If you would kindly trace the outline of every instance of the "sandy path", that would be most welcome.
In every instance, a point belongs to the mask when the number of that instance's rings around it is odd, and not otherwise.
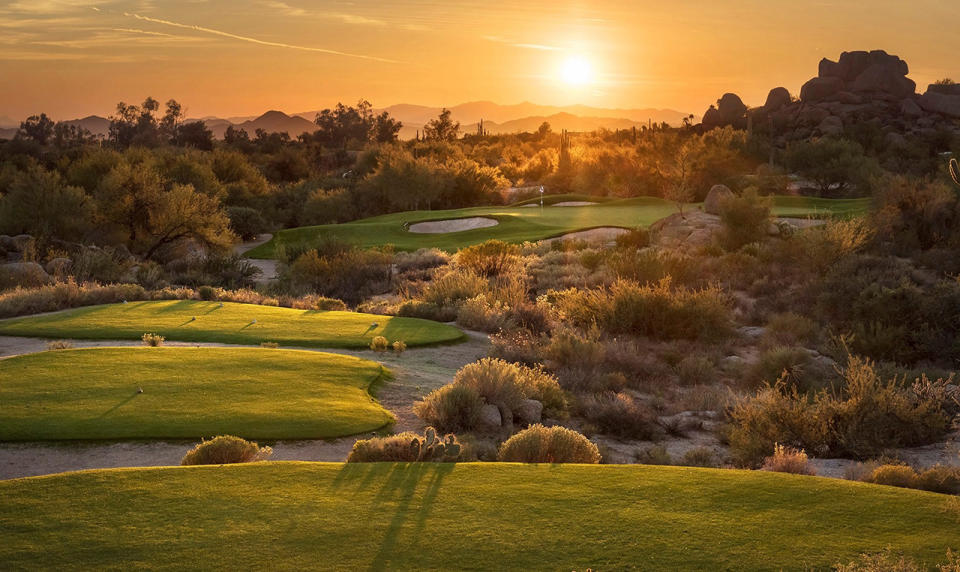
[[[279,262],[275,260],[259,259],[248,259],[250,263],[257,267],[261,270],[262,274],[253,281],[258,284],[265,284],[276,278],[278,269]],[[239,244],[234,246],[234,253],[242,255],[256,247],[267,242],[272,238],[272,234],[265,234],[258,236],[255,240]]]
[[[85,469],[123,467],[176,465],[195,441],[132,442],[58,443],[0,443],[0,479],[6,479]],[[393,372],[394,378],[379,388],[377,397],[381,404],[395,415],[397,422],[394,428],[396,432],[422,429],[422,424],[412,411],[413,403],[434,389],[450,382],[459,368],[486,355],[489,347],[488,335],[476,332],[467,332],[469,341],[455,345],[410,349],[400,356],[389,354],[381,356],[369,350],[308,350],[351,355],[380,362]],[[362,435],[334,440],[279,441],[272,444],[274,460],[344,461],[357,438],[367,437]],[[46,350],[47,339],[0,336],[0,359]],[[133,346],[143,345],[135,341],[107,341],[71,340],[75,348]],[[209,343],[204,344],[165,342],[169,346],[248,347]]]

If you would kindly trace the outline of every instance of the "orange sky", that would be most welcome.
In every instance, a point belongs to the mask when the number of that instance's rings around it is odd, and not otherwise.
[[[0,2],[0,114],[17,119],[42,110],[59,119],[111,112],[117,101],[139,102],[148,94],[161,101],[174,97],[186,106],[190,117],[252,115],[271,109],[300,112],[367,97],[377,107],[400,103],[448,106],[481,99],[513,104],[525,100],[546,104],[582,103],[602,107],[667,107],[699,114],[724,91],[738,92],[748,104],[762,104],[768,89],[782,84],[794,92],[815,73],[820,57],[837,58],[842,50],[882,48],[906,59],[920,88],[945,75],[960,80],[960,10],[954,0],[895,0],[797,2],[782,0],[646,1],[624,2],[605,1],[369,1],[241,0],[233,2],[194,0],[21,0]],[[581,86],[563,81],[562,63],[571,59],[589,63],[591,80]]]

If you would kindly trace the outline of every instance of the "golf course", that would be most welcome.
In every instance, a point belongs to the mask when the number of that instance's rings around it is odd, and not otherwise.
[[[0,482],[0,529],[4,530],[0,558],[8,568],[99,569],[117,567],[232,569],[421,570],[586,570],[659,569],[666,570],[797,570],[824,569],[888,547],[929,566],[944,559],[946,547],[958,548],[960,508],[951,496],[845,481],[767,472],[652,466],[383,463],[364,464],[275,462],[238,465],[84,471]]]
[[[249,251],[247,255],[252,258],[274,258],[278,244],[293,247],[315,244],[324,240],[335,240],[366,248],[392,245],[396,250],[409,251],[432,247],[450,251],[493,239],[516,243],[542,240],[592,228],[613,227],[630,229],[645,228],[660,219],[677,212],[676,204],[659,198],[647,197],[602,201],[592,205],[570,206],[550,206],[562,202],[582,202],[586,197],[579,195],[553,195],[542,209],[537,199],[502,207],[480,207],[435,211],[412,211],[372,217],[345,223],[295,228],[280,231],[269,241]],[[779,217],[816,218],[857,216],[868,211],[871,199],[830,199],[795,196],[774,196],[772,200],[772,214]],[[495,225],[456,232],[436,233],[411,232],[410,225],[431,221],[446,221],[484,217],[496,221]],[[686,208],[698,208],[695,203]]]
[[[372,399],[370,386],[389,375],[379,363],[348,356],[298,350],[201,347],[129,347],[50,351],[0,360],[0,441],[82,440],[101,439],[196,439],[226,433],[261,439],[320,439],[353,435],[382,428],[393,421],[393,416]]]
[[[322,348],[365,348],[375,336],[384,336],[390,341],[403,341],[410,347],[457,342],[463,338],[463,333],[455,327],[426,320],[375,315],[341,311],[317,311],[248,304],[176,300],[172,301],[145,301],[84,307],[55,313],[4,320],[0,321],[0,335],[55,338],[114,340],[138,340],[145,333],[155,333],[171,341],[194,342],[210,342],[249,345],[273,342],[286,346]]]

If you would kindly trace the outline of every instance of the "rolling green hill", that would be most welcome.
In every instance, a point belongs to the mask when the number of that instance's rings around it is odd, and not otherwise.
[[[369,387],[387,374],[378,363],[349,356],[305,351],[254,348],[130,347],[50,351],[0,360],[0,441],[111,439],[197,439],[225,433],[260,439],[315,439],[348,436],[375,430],[390,424],[394,417],[371,398]]]
[[[591,465],[431,464],[332,464],[288,463],[89,471],[0,482],[0,530],[4,530],[0,559],[7,568],[99,569],[103,568],[202,569],[445,570],[639,570],[819,570],[888,547],[931,565],[944,558],[947,547],[960,548],[960,507],[952,496],[852,482],[773,473],[672,467]]]

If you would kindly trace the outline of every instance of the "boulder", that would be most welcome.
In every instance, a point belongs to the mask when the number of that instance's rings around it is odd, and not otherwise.
[[[892,95],[900,99],[916,93],[916,85],[914,81],[906,77],[894,66],[883,64],[875,64],[866,68],[850,85],[851,89],[856,92],[878,92]]]
[[[0,248],[7,251],[16,251],[17,249],[16,241],[11,236],[7,235],[0,235]]]
[[[702,124],[705,128],[710,129],[722,126],[723,124],[723,119],[719,111],[716,107],[711,105],[709,109],[704,114],[702,120]]]
[[[818,77],[836,77],[841,78],[842,74],[841,67],[838,62],[835,62],[824,57],[819,64],[818,73]]]
[[[837,136],[842,134],[844,129],[844,125],[841,118],[832,115],[823,119],[819,124],[818,128],[823,135]]]
[[[775,111],[783,108],[791,103],[791,96],[788,90],[783,87],[778,87],[771,90],[768,94],[764,107],[768,111]]]
[[[914,117],[918,117],[923,115],[923,111],[914,99],[907,98],[903,100],[901,104],[900,109],[901,113],[907,116]]]
[[[871,65],[871,57],[869,52],[863,51],[854,51],[852,52],[843,52],[840,57],[838,64],[839,77],[846,81],[852,81]]]
[[[64,274],[69,270],[72,265],[72,259],[61,257],[50,259],[45,266],[46,272],[52,275]]]
[[[682,216],[678,212],[653,223],[650,228],[651,244],[660,248],[684,250],[697,250],[710,244],[722,228],[719,216],[699,211],[691,211]]]
[[[960,95],[951,95],[929,90],[919,98],[917,102],[920,107],[925,111],[947,115],[951,117],[960,118]]]
[[[704,211],[709,214],[718,215],[720,214],[720,206],[721,202],[724,198],[733,196],[734,194],[727,186],[720,184],[713,186],[708,193],[704,202]]]
[[[499,429],[502,425],[502,417],[499,409],[496,405],[490,404],[486,404],[481,407],[478,422],[480,427],[488,429]]]
[[[29,287],[35,287],[47,284],[52,281],[50,276],[37,262],[14,262],[0,265],[0,289],[12,288],[16,286]]]
[[[748,109],[739,96],[732,93],[726,93],[719,99],[717,108],[722,119],[725,125],[737,125],[743,123],[745,119],[745,115]]]
[[[955,84],[931,84],[928,86],[927,93],[936,93],[946,95],[960,96],[960,84],[953,83]]]
[[[810,80],[803,85],[801,89],[801,100],[805,102],[813,102],[822,100],[839,92],[844,89],[844,83],[839,77],[818,77]]]
[[[542,418],[543,405],[539,400],[527,399],[522,401],[514,412],[515,416],[520,420],[523,425],[529,425],[539,423]]]

